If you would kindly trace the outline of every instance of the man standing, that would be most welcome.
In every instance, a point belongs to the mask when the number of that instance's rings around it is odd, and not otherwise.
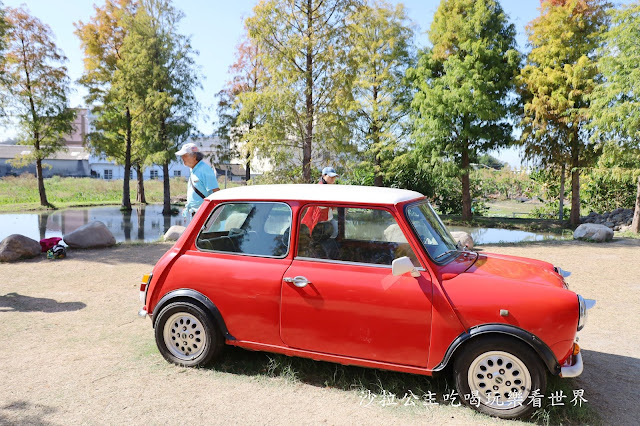
[[[183,217],[191,217],[196,212],[207,196],[219,190],[217,179],[215,172],[210,166],[203,161],[204,156],[199,150],[196,144],[192,143],[188,143],[183,145],[176,155],[181,157],[184,164],[191,169],[187,189],[187,201],[182,213]]]

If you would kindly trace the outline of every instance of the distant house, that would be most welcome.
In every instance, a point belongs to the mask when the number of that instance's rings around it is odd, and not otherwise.
[[[89,176],[91,172],[89,158],[89,154],[83,147],[69,147],[67,151],[58,152],[50,157],[43,160],[43,176],[46,178],[58,175],[59,176],[84,177]],[[25,173],[36,174],[36,168],[35,162],[24,167],[17,168],[11,165],[9,161],[21,155],[29,154],[33,148],[25,145],[0,145],[0,177],[11,175],[16,176]]]
[[[46,166],[43,172],[44,178],[54,176],[91,177],[109,180],[124,179],[124,166],[119,165],[103,156],[91,154],[85,146],[88,134],[94,130],[92,123],[95,117],[88,108],[76,108],[76,117],[72,123],[73,130],[70,134],[63,136],[67,151],[62,151],[43,161]],[[217,137],[200,137],[188,141],[197,144],[200,150],[205,156],[205,161],[214,168],[219,178],[226,178],[230,181],[238,182],[246,180],[246,173],[242,159],[232,159],[230,164],[222,164],[219,159],[226,149],[222,140]],[[22,168],[14,168],[7,162],[24,152],[33,148],[23,145],[0,145],[0,177],[25,173],[35,174],[35,163]],[[179,158],[169,164],[169,177],[189,177],[190,169],[184,165]],[[145,168],[143,174],[145,180],[163,179],[162,165],[153,165]],[[267,161],[255,160],[252,162],[251,177],[258,175],[271,168]],[[137,179],[135,169],[131,168],[131,179]]]

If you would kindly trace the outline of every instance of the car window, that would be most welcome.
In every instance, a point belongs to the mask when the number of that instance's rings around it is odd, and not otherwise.
[[[276,257],[285,257],[289,249],[291,217],[291,209],[287,204],[281,203],[257,202],[253,203],[244,202],[242,203],[225,203],[216,207],[207,220],[196,241],[196,246],[199,250],[237,253],[247,255],[252,255]]]
[[[304,208],[301,215],[301,224],[298,233],[298,245],[297,256],[300,257],[385,265],[390,265],[394,259],[404,256],[408,256],[416,266],[420,265],[406,238],[390,212],[380,209],[333,207],[326,205],[315,205]]]

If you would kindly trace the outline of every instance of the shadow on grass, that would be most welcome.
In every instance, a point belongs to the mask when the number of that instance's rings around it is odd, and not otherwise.
[[[51,313],[75,311],[85,308],[87,304],[80,302],[59,302],[53,299],[32,297],[19,294],[15,293],[9,293],[0,297],[0,312],[38,312]]]
[[[57,410],[54,408],[38,404],[34,404],[27,401],[15,401],[0,407],[0,424],[9,426],[18,425],[47,426],[55,424],[45,420],[45,419]]]
[[[448,369],[431,377],[331,363],[276,354],[250,351],[235,347],[226,347],[220,358],[211,368],[216,371],[239,375],[279,378],[295,383],[304,383],[309,385],[355,392],[362,398],[376,396],[375,403],[379,403],[384,396],[394,395],[398,402],[409,399],[412,394],[424,402],[428,394],[435,394],[435,400],[441,405],[452,405],[452,393],[455,388],[451,372]],[[550,376],[549,382],[541,408],[536,410],[530,418],[523,421],[538,424],[600,424],[599,417],[588,404],[581,407],[571,405],[569,401],[573,396],[572,390],[579,388],[573,381]],[[550,406],[548,396],[559,391],[569,396],[564,406]],[[456,406],[461,397],[455,392]]]

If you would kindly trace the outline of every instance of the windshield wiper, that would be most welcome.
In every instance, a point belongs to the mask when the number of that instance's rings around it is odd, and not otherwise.
[[[454,252],[467,253],[471,253],[476,255],[477,258],[478,254],[478,253],[467,249],[465,248],[459,249],[461,248],[457,248],[455,249],[451,249],[444,252],[435,257],[434,260],[436,260],[440,258],[441,257]]]
[[[441,257],[454,252],[464,252],[464,250],[458,249],[450,249],[440,254],[433,259],[436,260],[440,258]]]

